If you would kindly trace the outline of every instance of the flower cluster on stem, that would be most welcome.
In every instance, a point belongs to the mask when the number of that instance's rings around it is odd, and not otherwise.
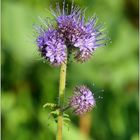
[[[73,5],[71,6],[71,10],[72,11],[68,12],[65,7],[65,3],[63,3],[63,9],[61,12],[59,4],[57,4],[57,12],[53,11],[51,12],[54,16],[54,22],[50,24],[50,22],[46,22],[44,21],[46,25],[48,28],[47,29],[42,27],[38,30],[38,35],[36,40],[39,50],[44,58],[50,62],[50,64],[55,66],[59,66],[63,63],[65,63],[67,54],[66,48],[74,51],[74,56],[75,60],[81,62],[85,62],[90,59],[92,55],[98,47],[100,47],[106,45],[106,42],[108,39],[105,34],[103,30],[103,26],[102,24],[98,24],[97,21],[98,19],[96,15],[95,15],[87,21],[85,21],[84,12],[85,11],[80,9],[80,8]]]
[[[98,24],[97,20],[98,20],[97,16],[95,14],[93,17],[86,21],[84,16],[85,10],[82,10],[78,7],[73,5],[73,3],[72,3],[70,12],[65,4],[64,0],[62,11],[60,7],[58,3],[56,7],[56,12],[51,9],[52,15],[53,13],[54,18],[53,22],[45,21],[44,20],[45,27],[40,26],[42,27],[37,28],[37,32],[36,43],[38,47],[38,49],[44,59],[46,59],[51,65],[56,66],[60,66],[60,72],[59,95],[59,101],[58,106],[59,106],[57,134],[56,139],[58,140],[62,140],[63,113],[67,108],[71,107],[76,115],[82,115],[90,111],[96,104],[95,100],[94,95],[90,90],[89,88],[83,85],[84,86],[77,86],[74,91],[74,95],[70,98],[68,105],[68,107],[64,108],[64,96],[65,92],[66,74],[67,63],[69,54],[69,52],[73,52],[73,57],[76,61],[81,62],[85,62],[91,58],[96,49],[102,46],[105,46],[108,39],[106,36],[105,31],[104,33],[102,24]]]

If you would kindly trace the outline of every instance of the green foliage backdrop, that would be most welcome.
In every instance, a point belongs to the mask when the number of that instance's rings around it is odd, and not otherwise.
[[[86,84],[94,91],[97,97],[101,94],[100,90],[104,89],[103,99],[97,100],[97,106],[91,113],[91,121],[90,140],[138,140],[138,0],[103,0],[75,0],[75,4],[79,5],[83,8],[87,8],[87,13],[86,18],[94,13],[98,15],[101,22],[105,22],[108,33],[113,43],[105,47],[101,48],[96,51],[91,60],[83,64],[71,63],[68,67],[66,98],[70,96],[73,89],[76,84]],[[2,139],[5,140],[54,140],[56,132],[56,124],[49,119],[48,118],[48,111],[42,108],[43,104],[47,102],[57,102],[58,97],[59,75],[59,68],[54,68],[43,62],[38,52],[35,44],[32,25],[35,23],[39,23],[37,18],[38,16],[45,17],[47,16],[52,17],[52,16],[47,9],[52,4],[54,8],[55,1],[43,0],[2,0],[2,50],[1,54],[2,76]],[[79,119],[70,112],[71,116],[72,122],[69,126],[69,130],[64,126],[64,140],[74,140],[83,139],[79,131]],[[70,5],[72,1],[68,0],[67,1]]]

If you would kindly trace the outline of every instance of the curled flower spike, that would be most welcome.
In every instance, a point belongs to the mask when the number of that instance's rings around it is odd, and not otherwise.
[[[82,115],[90,111],[91,111],[91,110],[95,105],[95,100],[91,91],[85,86],[80,86],[76,87],[74,91],[74,95],[70,98],[69,106],[73,108],[75,113],[75,114],[80,115]]]
[[[40,27],[41,32],[37,38],[36,42],[43,57],[44,56],[51,64],[59,66],[60,65],[65,61],[67,54],[66,49],[72,49],[74,52],[75,57],[74,57],[77,61],[84,62],[90,59],[96,48],[106,45],[107,38],[103,31],[103,26],[101,25],[97,25],[97,16],[94,16],[86,22],[85,23],[85,19],[84,15],[85,11],[80,9],[81,8],[74,6],[72,3],[71,9],[72,10],[68,11],[68,7],[66,5],[64,0],[62,9],[61,11],[60,7],[58,3],[56,7],[56,11],[51,10],[52,14],[53,14],[55,19],[53,21],[49,22],[49,18],[45,21],[42,23],[46,25],[44,26],[49,28],[44,28]]]
[[[39,48],[39,50],[44,58],[45,58],[53,65],[57,66],[61,65],[64,61],[65,63],[66,57],[66,46],[64,41],[62,37],[61,39],[59,32],[58,31],[53,29],[50,29],[40,35],[37,39],[37,43]]]
[[[70,44],[70,46],[73,46],[78,49],[77,50],[75,54],[75,59],[78,61],[83,62],[88,60],[91,56],[95,50],[98,47],[106,45],[106,40],[108,40],[107,38],[103,36],[103,31],[102,33],[103,26],[101,25],[96,26],[97,22],[97,18],[98,17],[94,16],[87,22],[85,22],[84,14],[84,11],[77,7],[72,6],[70,13],[65,12],[62,14],[58,15],[58,17],[56,17],[56,21],[57,21],[59,31],[63,34],[68,45]]]

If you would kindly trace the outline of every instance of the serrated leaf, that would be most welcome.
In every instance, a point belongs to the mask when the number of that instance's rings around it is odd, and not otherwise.
[[[57,104],[51,103],[47,103],[43,105],[43,108],[50,108],[52,110],[57,110],[55,109],[59,108]]]
[[[63,117],[65,117],[69,118],[69,115],[65,113],[63,113]]]
[[[58,116],[59,115],[59,111],[57,110],[53,111],[51,111],[50,114]]]
[[[69,118],[63,118],[64,122],[71,122],[71,119]]]

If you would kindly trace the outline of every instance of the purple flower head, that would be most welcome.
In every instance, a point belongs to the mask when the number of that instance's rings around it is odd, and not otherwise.
[[[97,25],[97,18],[98,17],[94,16],[86,22],[84,16],[85,10],[81,10],[80,8],[73,5],[73,3],[72,3],[70,12],[64,1],[62,10],[61,11],[60,7],[58,3],[56,7],[56,11],[51,10],[51,11],[55,18],[53,23],[50,23],[48,20],[43,22],[48,28],[44,28],[40,27],[41,31],[38,36],[36,42],[42,55],[48,60],[49,60],[51,64],[56,65],[60,65],[64,62],[65,62],[67,56],[67,49],[70,49],[74,51],[74,58],[78,61],[83,62],[89,60],[89,59],[98,47],[106,45],[106,40],[107,40],[106,36],[103,31],[102,32],[103,28],[101,25]]]
[[[85,86],[80,86],[76,87],[74,91],[74,95],[70,98],[70,103],[69,101],[70,108],[71,106],[74,110],[75,114],[80,115],[82,115],[90,111],[95,105],[95,100],[91,91]]]
[[[66,12],[65,11],[64,7],[65,7],[63,3],[63,12],[59,12],[59,15],[56,16],[56,19],[58,26],[59,31],[63,34],[65,38],[67,43],[74,47],[78,49],[77,50],[75,54],[75,59],[81,62],[83,62],[89,59],[93,53],[99,46],[103,46],[107,44],[106,43],[105,41],[108,39],[104,36],[103,37],[103,32],[100,30],[104,29],[102,25],[97,25],[97,17],[95,16],[92,17],[94,18],[89,19],[88,22],[85,22],[84,14],[84,11],[79,8],[72,5],[70,13]],[[60,11],[59,9],[58,11]]]
[[[42,33],[37,39],[37,45],[38,43],[39,50],[44,58],[45,58],[53,65],[58,66],[62,64],[64,61],[65,63],[66,57],[66,46],[64,41],[62,37],[61,39],[59,32],[56,30],[52,29],[48,29],[48,30]]]
[[[38,46],[41,47],[44,45],[44,37],[43,36],[39,36],[36,41]]]

